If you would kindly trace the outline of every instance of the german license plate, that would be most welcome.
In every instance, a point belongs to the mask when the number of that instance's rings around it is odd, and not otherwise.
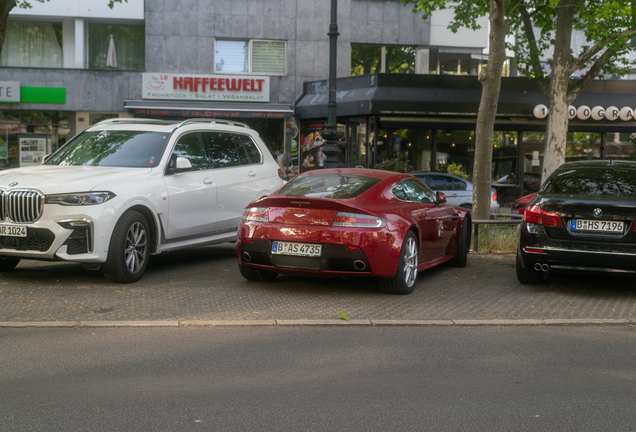
[[[596,232],[623,232],[624,224],[622,221],[611,221],[589,220],[583,220],[573,219],[571,222],[571,229],[575,231]]]
[[[319,257],[321,254],[322,245],[316,244],[299,243],[291,242],[287,242],[273,241],[272,252],[273,254],[290,255],[300,256],[315,257]]]
[[[24,237],[28,236],[27,235],[27,231],[26,226],[14,225],[0,225],[0,236]]]

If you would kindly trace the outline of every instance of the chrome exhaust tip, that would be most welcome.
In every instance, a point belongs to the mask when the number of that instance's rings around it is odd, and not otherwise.
[[[541,268],[544,272],[547,272],[549,269],[550,268],[548,264],[543,264]]]
[[[537,271],[542,271],[542,267],[541,263],[535,263],[534,268]]]
[[[251,255],[247,252],[243,252],[242,255],[244,261],[246,262],[250,262],[251,260]]]
[[[362,271],[366,269],[366,264],[365,262],[360,260],[356,260],[353,264],[354,268],[359,271]]]

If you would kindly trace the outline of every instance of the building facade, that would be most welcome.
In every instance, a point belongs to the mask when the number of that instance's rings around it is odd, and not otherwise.
[[[9,19],[7,36],[0,60],[0,167],[34,164],[71,137],[104,118],[129,116],[177,119],[196,117],[235,119],[256,128],[273,153],[283,155],[288,174],[323,166],[321,133],[325,123],[329,50],[330,1],[292,0],[128,0],[109,9],[106,0],[57,0],[45,3],[32,2],[32,9],[13,9]],[[383,159],[403,156],[418,170],[447,170],[451,164],[471,177],[476,104],[481,90],[476,75],[487,60],[488,22],[484,18],[481,30],[452,33],[447,27],[453,11],[440,11],[425,20],[398,0],[338,0],[338,123],[346,137],[340,143],[340,159],[343,165],[372,167]],[[525,78],[507,78],[512,84],[503,85],[502,101],[526,101],[508,113],[502,111],[493,148],[493,181],[510,185],[510,196],[521,193],[540,169],[545,118],[534,116],[534,108],[548,103]],[[633,157],[632,122],[587,119],[573,122],[569,157],[608,157],[616,147],[616,157]],[[601,86],[594,103],[574,101],[575,106],[633,108],[636,103],[622,102],[610,86]],[[508,62],[503,75],[515,75]],[[635,94],[636,90],[623,86],[620,91]]]

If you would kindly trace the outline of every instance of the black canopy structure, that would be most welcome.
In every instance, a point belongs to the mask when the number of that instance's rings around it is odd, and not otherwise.
[[[433,129],[474,129],[482,88],[477,76],[373,74],[340,78],[337,82],[337,116],[343,117],[376,116],[383,127],[417,127]],[[534,108],[541,104],[548,106],[550,102],[541,92],[535,83],[525,77],[503,77],[495,130],[545,130],[546,120],[536,118],[533,113]],[[630,107],[636,110],[636,81],[622,80],[595,80],[571,104],[576,108],[581,106],[596,107]],[[300,120],[327,118],[328,81],[304,82],[303,94],[296,102],[295,111]],[[625,121],[620,119],[614,121],[572,118],[569,123],[569,131],[612,132],[636,132],[636,120]]]

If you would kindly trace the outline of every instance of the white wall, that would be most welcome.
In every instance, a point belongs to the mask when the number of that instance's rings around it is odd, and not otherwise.
[[[44,4],[37,1],[29,1],[33,8],[25,9],[14,7],[9,16],[32,17],[70,17],[116,19],[144,20],[144,0],[131,0],[121,3],[115,3],[113,9],[108,8],[108,0],[47,0]]]
[[[486,48],[488,44],[488,29],[489,23],[487,17],[479,18],[478,23],[483,27],[477,31],[473,31],[466,28],[460,28],[456,34],[447,28],[449,24],[453,19],[454,13],[453,8],[434,12],[431,16],[430,37],[430,46],[458,47],[477,48]]]

